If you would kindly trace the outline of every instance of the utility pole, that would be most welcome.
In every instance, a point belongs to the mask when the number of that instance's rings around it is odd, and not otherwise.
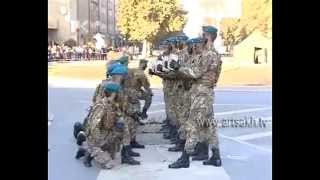
[[[89,34],[91,34],[91,0],[88,0],[88,26]]]

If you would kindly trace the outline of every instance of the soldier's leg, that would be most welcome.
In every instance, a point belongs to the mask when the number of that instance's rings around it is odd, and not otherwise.
[[[129,164],[132,165],[136,165],[140,164],[140,162],[133,159],[132,155],[138,156],[132,152],[130,143],[131,141],[131,126],[133,126],[129,123],[133,122],[130,120],[132,119],[130,116],[124,115],[125,126],[124,127],[123,144],[123,146],[121,150],[121,163]]]
[[[106,169],[111,169],[114,165],[112,161],[112,159],[110,153],[108,151],[104,151],[99,147],[93,147],[93,151],[92,151],[91,155],[95,161],[101,168]]]
[[[220,166],[222,165],[220,153],[219,142],[217,130],[217,125],[213,123],[210,127],[207,128],[206,132],[207,140],[208,138],[207,143],[212,145],[211,150],[212,151],[212,155],[209,159],[209,160],[203,162],[204,165],[207,165]]]
[[[191,154],[193,152],[195,147],[198,140],[198,134],[194,124],[195,124],[191,118],[186,122],[187,129],[186,127],[186,141],[184,149],[181,156],[178,159],[178,160],[173,163],[169,165],[169,168],[188,168],[190,164],[190,159],[189,161],[190,156],[190,152]]]
[[[139,99],[142,100],[144,100],[144,107],[142,109],[142,116],[141,114],[142,119],[146,119],[148,117],[147,115],[147,111],[150,107],[152,102],[152,94],[144,91],[141,91]]]
[[[140,154],[132,151],[131,146],[131,142],[134,136],[135,136],[134,123],[134,119],[132,117],[125,115],[125,119],[124,117],[125,123],[125,127],[123,141],[123,146],[127,146],[128,148],[126,149],[129,156],[137,157],[141,155]]]
[[[124,115],[124,128],[123,141],[123,145],[125,146],[130,145],[131,137],[130,130],[131,132],[130,127],[130,117],[128,115]]]
[[[132,117],[131,124],[131,140],[130,144],[132,148],[145,148],[144,145],[139,144],[136,140],[136,134],[139,122],[138,122],[134,119]],[[138,101],[137,103],[133,104],[132,105],[133,110],[132,111],[136,113],[140,112],[140,102]]]

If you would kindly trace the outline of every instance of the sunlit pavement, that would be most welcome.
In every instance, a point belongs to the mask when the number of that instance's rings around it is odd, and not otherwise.
[[[272,148],[272,120],[271,116],[272,112],[271,101],[272,93],[271,88],[255,87],[229,87],[217,88],[215,95],[215,116],[220,124],[219,133],[222,161],[224,162],[222,167],[203,166],[201,162],[197,162],[191,161],[190,168],[184,169],[168,169],[167,166],[179,157],[180,153],[167,152],[167,148],[171,146],[167,141],[161,138],[162,134],[151,128],[157,129],[156,125],[152,126],[143,126],[139,127],[139,132],[147,132],[139,134],[138,141],[147,145],[145,149],[134,150],[141,153],[141,157],[136,158],[141,161],[141,166],[134,166],[122,165],[117,161],[118,165],[111,170],[100,170],[95,166],[88,168],[84,167],[81,160],[77,160],[74,158],[77,146],[73,137],[72,132],[74,122],[83,120],[87,113],[86,110],[90,104],[95,86],[94,84],[49,81],[49,88],[48,92],[50,113],[48,120],[51,118],[50,123],[48,121],[48,162],[49,180],[81,180],[96,179],[100,180],[107,179],[122,180],[177,179],[184,179],[189,180],[199,178],[204,180],[208,179],[217,179],[222,180],[226,179],[239,180],[271,180]],[[150,121],[161,121],[165,116],[164,112],[163,95],[161,89],[154,89],[153,103],[148,114]],[[231,127],[231,122],[242,122],[245,118],[247,123],[252,119],[256,120],[259,118],[263,119],[261,126],[244,128],[238,127]]]

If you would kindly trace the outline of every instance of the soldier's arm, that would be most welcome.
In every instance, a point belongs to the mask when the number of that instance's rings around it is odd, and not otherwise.
[[[150,87],[150,83],[146,75],[144,73],[141,78],[141,82],[142,86],[146,92],[151,94],[152,92]]]
[[[168,79],[172,80],[177,78],[177,74],[174,72],[169,72],[167,73],[158,73],[154,74],[161,78],[164,79]]]
[[[201,58],[201,60],[197,63],[191,65],[193,66],[184,66],[179,68],[178,72],[180,77],[183,77],[185,79],[198,79],[202,77],[207,70],[207,58]]]
[[[96,99],[99,93],[99,91],[101,84],[100,84],[96,87],[93,97],[92,102],[95,103],[96,101]]]
[[[215,85],[218,81],[221,73],[222,65],[222,61],[220,55],[217,59],[217,67],[215,79]]]

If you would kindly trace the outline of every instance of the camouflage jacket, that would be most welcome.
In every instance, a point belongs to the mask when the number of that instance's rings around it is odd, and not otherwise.
[[[114,130],[114,126],[117,120],[121,114],[119,109],[116,103],[108,98],[104,97],[93,105],[92,110],[88,119],[88,126],[86,129],[86,133],[88,140],[90,144],[94,144],[99,147],[105,144],[106,139]]]
[[[190,60],[188,66],[183,66],[179,69],[178,73],[183,77],[186,79],[192,79],[194,80],[193,84],[201,84],[210,88],[214,88],[216,81],[217,83],[217,71],[218,73],[218,70],[220,75],[221,67],[221,60],[220,56],[216,51],[208,50],[209,51],[204,51],[200,54],[194,55],[192,55]]]

